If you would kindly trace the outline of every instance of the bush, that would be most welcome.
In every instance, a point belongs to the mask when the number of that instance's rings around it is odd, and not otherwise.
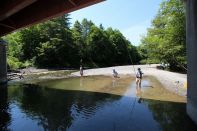
[[[7,63],[10,70],[15,70],[16,69],[28,67],[33,65],[32,64],[31,61],[25,61],[24,63],[19,61],[19,59],[11,56],[8,56],[8,58]]]

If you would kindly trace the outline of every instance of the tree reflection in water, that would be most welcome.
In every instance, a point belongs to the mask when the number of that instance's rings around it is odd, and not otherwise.
[[[27,84],[25,85],[21,85],[9,86],[9,91],[5,88],[0,88],[0,124],[1,130],[8,130],[9,127],[11,130],[15,127],[21,125],[14,125],[14,119],[10,117],[17,113],[15,110],[18,110],[23,113],[22,117],[26,117],[21,122],[25,123],[25,120],[30,119],[37,123],[34,126],[30,121],[30,126],[36,129],[51,130],[78,130],[82,131],[91,130],[122,130],[126,131],[135,130],[161,130],[188,131],[196,130],[196,127],[186,114],[185,104],[152,100],[147,99],[139,100],[142,94],[135,98],[128,97],[108,94],[102,93],[88,92],[82,91],[74,91],[55,89],[51,88],[43,87],[36,85]],[[9,113],[9,106],[12,107],[12,111],[13,112]],[[19,121],[20,118],[15,118],[15,121]],[[26,129],[33,130],[29,127],[25,127]],[[12,106],[13,103],[16,106]],[[17,106],[17,109],[13,108]],[[135,104],[133,107],[133,102]]]
[[[168,130],[177,131],[188,131],[196,130],[197,128],[193,122],[191,120],[186,113],[186,105],[187,104],[183,103],[165,102],[149,100],[145,100],[145,102],[148,106],[148,107],[152,113],[153,114],[153,118],[159,123],[161,127],[160,128],[165,131],[170,131]]]
[[[9,111],[8,96],[8,92],[7,85],[0,85],[0,130],[3,131],[9,130],[8,127],[10,123],[11,118],[10,115]]]
[[[112,96],[108,94],[93,93],[78,91],[67,91],[48,88],[42,87],[40,87],[36,85],[23,85],[19,90],[23,92],[18,92],[17,97],[18,95],[17,103],[18,101],[21,109],[22,111],[26,113],[28,117],[31,117],[31,119],[35,119],[38,121],[38,125],[40,125],[46,130],[50,129],[51,130],[64,130],[70,127],[75,118],[79,119],[78,115],[83,114],[83,118],[87,119],[94,115],[97,110],[99,106],[105,104],[109,102],[110,103],[115,100],[117,100],[121,97],[117,96]]]

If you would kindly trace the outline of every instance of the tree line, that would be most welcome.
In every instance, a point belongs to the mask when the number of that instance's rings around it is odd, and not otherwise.
[[[77,68],[81,64],[86,67],[101,67],[121,65],[134,64],[138,63],[140,61],[140,57],[136,47],[131,44],[122,34],[119,30],[110,28],[105,29],[102,25],[97,26],[91,21],[84,19],[80,22],[76,21],[72,27],[71,27],[69,15],[67,13],[66,15],[53,19],[43,23],[39,24],[33,26],[11,34],[2,38],[8,42],[8,63],[11,68],[19,68],[29,66],[33,66],[45,68],[60,68],[71,67]]]
[[[156,16],[152,21],[152,25],[149,29],[148,27],[147,35],[146,35],[141,39],[141,43],[142,43],[138,48],[139,53],[140,53],[143,60],[140,62],[145,63],[165,63],[169,64],[169,68],[172,70],[178,71],[182,70],[185,71],[187,67],[186,54],[186,25],[185,6],[183,1],[179,0],[166,0],[161,3],[160,8]]]

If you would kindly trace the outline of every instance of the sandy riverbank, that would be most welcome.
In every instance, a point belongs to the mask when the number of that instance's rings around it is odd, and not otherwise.
[[[118,72],[120,77],[131,76],[135,77],[135,71],[138,69],[136,68],[141,68],[144,74],[144,76],[152,76],[156,78],[165,88],[177,94],[185,97],[186,96],[187,88],[186,89],[187,81],[187,74],[183,74],[172,72],[156,69],[157,64],[153,64],[151,65],[138,65],[130,66],[132,65],[126,66],[119,66],[103,68],[90,69],[84,70],[84,76],[93,76],[97,75],[112,76],[112,70],[114,69]],[[78,77],[80,76],[79,71],[75,72],[72,70],[53,70],[43,69],[30,68],[26,69],[20,70],[21,72],[25,72],[23,75],[25,78],[30,80],[35,79],[59,79],[71,77]]]
[[[112,70],[114,69],[118,72],[120,76],[129,75],[136,77],[135,76],[135,71],[138,69],[136,68],[141,68],[144,74],[144,76],[153,76],[159,80],[163,86],[167,88],[169,90],[176,93],[177,94],[185,97],[186,96],[187,88],[186,89],[187,83],[187,74],[183,74],[172,72],[156,69],[156,64],[151,64],[153,65],[143,65],[125,66],[120,66],[104,68],[92,69],[84,70],[84,76],[101,75],[113,76],[112,75]],[[70,73],[73,75],[76,76],[80,76],[79,72]]]

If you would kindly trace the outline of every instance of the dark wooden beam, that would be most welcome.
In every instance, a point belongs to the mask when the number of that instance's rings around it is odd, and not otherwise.
[[[64,14],[69,13],[76,10],[95,4],[105,0],[76,0],[71,2],[73,2],[77,5],[76,6],[72,6],[74,5],[68,0],[39,0],[14,14],[8,18],[3,20],[4,21],[0,21],[1,24],[4,24],[13,28],[18,29],[32,25],[38,23],[42,22],[55,17],[60,16]],[[8,28],[6,31],[5,27],[0,26],[0,36],[4,35],[15,30]]]
[[[0,27],[1,26],[6,28],[15,29],[17,28],[4,24],[0,23]]]
[[[4,20],[5,19],[14,14],[20,10],[30,5],[36,1],[38,0],[13,0],[15,1],[11,0],[6,0],[8,1],[3,3],[5,4],[2,3],[0,11],[0,21]],[[1,1],[0,3],[1,5]]]
[[[68,0],[72,5],[76,7],[78,5],[73,1],[75,0]]]

